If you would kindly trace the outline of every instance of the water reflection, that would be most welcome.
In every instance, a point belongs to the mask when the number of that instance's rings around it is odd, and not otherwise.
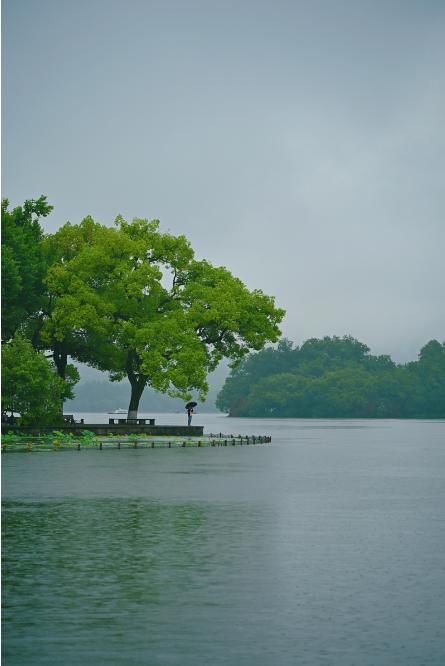
[[[80,663],[83,654],[88,663],[114,663],[99,654],[117,651],[121,654],[119,663],[138,663],[137,659],[151,659],[140,663],[157,663],[154,656],[159,651],[165,653],[168,627],[175,625],[175,654],[181,654],[185,632],[189,651],[200,635],[209,608],[225,617],[228,605],[227,590],[232,588],[231,577],[244,569],[248,554],[255,543],[262,518],[258,509],[223,505],[216,507],[204,504],[187,503],[164,505],[149,500],[109,499],[22,502],[14,500],[5,500],[3,508],[3,588],[4,656],[9,664],[25,664],[56,663],[63,653],[63,664]],[[213,632],[207,627],[206,643]],[[121,643],[125,635],[125,649]]]
[[[69,590],[70,608],[78,594],[82,605],[84,593],[95,604],[99,604],[99,594],[96,599],[93,591],[99,592],[106,585],[113,586],[115,597],[138,604],[158,604],[168,568],[184,567],[182,575],[171,579],[182,589],[193,584],[191,573],[198,558],[205,566],[207,537],[205,508],[190,504],[162,506],[158,503],[138,500],[111,500],[21,503],[5,501],[4,506],[3,526],[4,590],[7,599],[10,590],[14,590],[14,599],[23,599],[26,607],[34,604],[38,605],[42,587],[57,593],[58,589]],[[100,596],[100,605],[113,604],[113,599]]]

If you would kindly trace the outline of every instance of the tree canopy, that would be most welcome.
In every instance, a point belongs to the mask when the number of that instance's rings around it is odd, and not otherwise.
[[[47,203],[46,197],[42,195],[36,200],[27,200],[23,206],[17,206],[10,212],[8,199],[3,199],[1,209],[2,243],[2,340],[10,340],[18,329],[26,322],[28,317],[40,309],[44,292],[43,280],[46,272],[46,264],[42,250],[43,231],[38,219],[48,215],[53,207]]]
[[[41,352],[37,352],[32,346],[30,342],[18,334],[11,342],[2,346],[2,414],[18,412],[20,415],[22,424],[54,425],[60,422],[63,400],[73,397],[72,388],[76,378],[65,380],[59,377],[54,366]]]
[[[42,381],[51,386],[57,405],[76,380],[76,370],[68,361],[72,359],[110,373],[112,381],[128,377],[131,387],[129,417],[135,417],[143,390],[147,385],[169,395],[189,399],[193,390],[203,400],[208,389],[206,378],[224,356],[236,363],[251,350],[260,350],[267,341],[276,341],[280,334],[278,326],[285,312],[275,307],[274,299],[258,290],[250,291],[224,267],[215,267],[205,260],[198,261],[186,237],[160,232],[160,222],[137,218],[129,222],[118,216],[113,227],[101,225],[88,216],[79,224],[64,224],[55,234],[45,235],[38,221],[53,209],[43,196],[9,211],[7,199],[2,203],[3,251],[3,326],[8,388],[12,375],[13,351],[22,346],[27,369],[36,367],[36,381],[29,383],[29,391],[33,387],[44,396]],[[14,338],[16,331],[29,340],[37,351],[51,358],[62,383],[54,383],[52,368],[42,354],[32,355],[24,337]],[[40,419],[34,407],[16,396],[13,402]],[[15,379],[28,377],[23,367]],[[52,408],[42,399],[51,414]]]
[[[258,290],[250,291],[224,267],[215,267],[205,260],[197,261],[187,238],[160,232],[159,222],[136,218],[131,223],[118,216],[113,228],[104,226],[87,217],[78,225],[67,224],[44,241],[44,255],[49,267],[45,278],[46,298],[40,319],[38,343],[41,348],[51,350],[60,376],[65,377],[69,357],[110,373],[111,379],[120,380],[127,375],[131,386],[129,417],[135,419],[142,392],[147,385],[170,395],[189,399],[192,389],[203,399],[208,389],[206,378],[224,356],[236,363],[250,350],[260,350],[267,341],[276,341],[280,333],[278,326],[285,312],[275,307],[274,299]]]
[[[276,349],[269,347],[255,354],[249,354],[231,373],[217,398],[218,407],[234,416],[348,418],[362,417],[399,418],[411,417],[424,418],[445,418],[445,344],[432,339],[421,349],[418,361],[397,366],[388,355],[372,356],[367,346],[350,336],[339,337],[335,336],[308,340],[298,347],[286,340],[281,340]]]

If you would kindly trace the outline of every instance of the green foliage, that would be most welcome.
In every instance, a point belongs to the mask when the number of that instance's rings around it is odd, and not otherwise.
[[[216,268],[206,261],[196,261],[189,243],[185,237],[159,232],[159,222],[136,219],[129,223],[119,216],[113,229],[101,226],[88,217],[79,226],[66,225],[45,242],[46,255],[51,264],[46,280],[50,305],[41,329],[41,344],[53,349],[58,368],[68,355],[110,373],[112,379],[119,380],[127,376],[132,388],[130,410],[137,411],[140,397],[146,385],[174,397],[189,399],[191,390],[196,390],[203,401],[208,389],[206,378],[224,356],[236,363],[251,349],[261,349],[265,342],[278,340],[278,325],[285,311],[275,308],[273,299],[257,290],[251,292],[224,267]]]
[[[280,333],[278,326],[285,312],[275,307],[273,298],[257,290],[250,291],[224,267],[215,267],[206,261],[197,261],[187,238],[160,232],[159,222],[136,218],[131,223],[118,216],[112,229],[87,217],[79,225],[66,224],[53,235],[44,236],[39,220],[52,210],[43,196],[9,212],[7,199],[2,203],[4,304],[4,331],[6,340],[12,340],[15,331],[31,340],[36,350],[50,351],[60,382],[43,357],[26,349],[23,362],[12,364],[12,352],[19,345],[26,345],[23,338],[12,341],[5,351],[9,361],[5,402],[21,413],[23,421],[53,419],[56,403],[60,413],[63,398],[70,396],[77,372],[69,363],[69,357],[109,373],[112,380],[129,379],[131,387],[130,412],[134,417],[145,385],[180,399],[190,399],[194,390],[203,401],[208,390],[207,376],[224,356],[236,364],[251,350],[260,350],[267,341],[276,342]],[[18,383],[15,390],[9,378],[15,372]],[[41,402],[34,400],[38,386],[42,391]],[[51,386],[51,398],[44,386]]]
[[[23,436],[19,433],[15,433],[11,431],[7,432],[9,433],[3,433],[1,437],[3,445],[13,442],[17,440],[17,438]]]
[[[87,443],[93,441],[95,437],[96,436],[94,432],[87,430],[82,430],[82,437],[81,441],[83,441]]]
[[[63,431],[54,430],[52,433],[53,436],[62,441],[67,442],[73,441],[75,435],[72,433],[67,432]]]
[[[61,417],[63,400],[72,396],[72,388],[75,377],[68,380],[62,380],[57,374],[53,365],[45,358],[43,354],[34,350],[30,342],[17,334],[10,343],[3,345],[2,350],[2,413],[15,411],[21,414],[20,423],[24,425],[33,424],[43,425],[57,422]]]
[[[2,238],[2,340],[10,340],[18,329],[26,323],[30,316],[38,312],[42,304],[44,291],[43,280],[46,270],[46,264],[42,249],[43,232],[38,219],[47,216],[53,208],[47,203],[45,195],[38,199],[25,201],[24,205],[16,207],[12,211],[8,211],[9,203],[7,199],[2,200],[1,214]]]
[[[368,347],[349,336],[307,340],[299,349],[287,341],[281,341],[276,349],[269,348],[246,357],[237,368],[232,371],[217,399],[217,407],[235,416],[316,417],[327,418],[332,417],[355,418],[371,417],[390,418],[408,417],[427,418],[445,418],[445,345],[433,340],[422,348],[418,361],[399,367],[387,356],[371,356]]]
[[[443,418],[445,414],[445,343],[440,343],[436,340],[431,340],[420,350],[418,362],[408,364],[407,371],[409,377],[410,391],[406,399],[406,409],[417,415],[425,415],[430,418]]]

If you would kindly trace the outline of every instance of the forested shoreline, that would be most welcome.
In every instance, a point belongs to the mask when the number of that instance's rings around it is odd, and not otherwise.
[[[285,338],[275,347],[247,355],[232,371],[217,398],[217,407],[231,416],[254,417],[348,418],[445,418],[445,344],[432,339],[420,350],[418,360],[401,365],[396,363],[387,355],[372,355],[368,346],[350,336],[311,338],[298,347]]]

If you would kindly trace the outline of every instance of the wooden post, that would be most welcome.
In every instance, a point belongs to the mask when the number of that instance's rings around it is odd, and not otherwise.
[[[99,449],[102,450],[102,441],[100,441],[99,444]]]
[[[151,444],[151,448],[155,448],[155,443],[154,440]]]
[[[80,442],[77,442],[77,450],[80,450],[81,447]]]

